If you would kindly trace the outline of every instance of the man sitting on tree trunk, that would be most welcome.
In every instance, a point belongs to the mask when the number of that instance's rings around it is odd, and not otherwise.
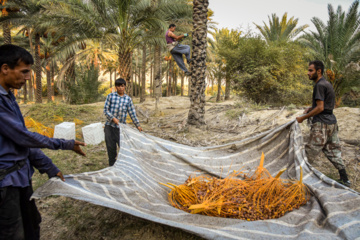
[[[179,41],[184,38],[189,36],[188,35],[187,33],[186,33],[182,35],[178,36],[174,34],[175,28],[176,30],[176,25],[174,24],[170,24],[165,36],[167,44],[167,47],[179,67],[182,71],[184,71],[187,76],[191,75],[191,74],[186,67],[183,60],[183,55],[184,53],[187,60],[187,63],[190,64],[192,60],[190,57],[190,46],[186,45],[179,44],[178,40]]]

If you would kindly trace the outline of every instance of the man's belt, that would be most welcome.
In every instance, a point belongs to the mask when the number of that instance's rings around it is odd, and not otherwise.
[[[324,109],[321,113],[318,114],[333,114],[333,110],[328,109]]]
[[[169,43],[167,45],[168,50],[170,53],[172,49],[177,45],[178,45],[178,43],[176,40],[175,42]]]
[[[27,160],[23,160],[16,162],[12,167],[5,169],[0,169],[0,181],[2,181],[6,176],[7,175],[10,173],[11,173],[20,169],[25,165],[26,161]]]

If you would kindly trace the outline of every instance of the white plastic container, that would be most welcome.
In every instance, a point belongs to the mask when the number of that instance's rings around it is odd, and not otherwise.
[[[82,131],[85,143],[91,145],[96,145],[100,143],[105,140],[103,124],[99,123],[95,123],[82,127]]]
[[[60,124],[55,126],[54,133],[54,138],[60,138],[68,140],[75,140],[75,123],[71,122],[64,122]]]

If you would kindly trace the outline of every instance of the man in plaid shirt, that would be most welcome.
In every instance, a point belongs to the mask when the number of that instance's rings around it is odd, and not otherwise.
[[[104,113],[108,121],[105,124],[105,139],[109,160],[109,165],[111,166],[115,164],[117,153],[117,145],[120,147],[119,143],[120,139],[119,127],[119,123],[126,124],[127,112],[129,114],[133,122],[137,128],[141,133],[142,129],[139,122],[136,116],[135,108],[131,99],[125,92],[126,80],[120,78],[115,81],[115,87],[118,92],[110,93],[107,97],[104,108]]]

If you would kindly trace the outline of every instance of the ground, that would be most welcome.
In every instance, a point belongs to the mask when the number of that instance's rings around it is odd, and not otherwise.
[[[160,99],[159,112],[154,112],[154,99],[148,98],[144,103],[136,104],[137,113],[144,131],[150,134],[183,144],[194,146],[210,146],[241,139],[266,130],[295,119],[295,117],[301,115],[305,106],[297,107],[293,105],[275,108],[251,104],[241,99],[233,99],[225,102],[215,103],[213,98],[207,98],[206,109],[206,125],[199,128],[185,125],[190,102],[188,97],[169,97]],[[36,201],[42,215],[43,221],[41,225],[41,239],[145,239],[149,240],[162,239],[202,239],[184,231],[138,218],[115,210],[68,198],[55,196]],[[359,171],[360,167],[360,108],[355,108],[342,107],[334,110],[339,126],[339,135],[343,150],[343,158],[354,190],[360,191]],[[24,115],[30,116],[48,126],[55,124],[54,116],[62,116],[65,121],[72,121],[76,118],[85,122],[77,127],[78,137],[81,141],[81,127],[91,123],[100,122],[106,122],[103,113],[103,102],[85,105],[73,106],[61,104],[21,105],[21,109]],[[95,146],[88,146],[83,149],[88,154],[86,158],[76,155],[70,151],[59,151],[43,150],[65,174],[93,171],[107,167],[107,156],[105,143]],[[338,179],[338,172],[323,155],[313,164],[316,168],[333,179]],[[35,189],[41,185],[47,180],[47,176],[36,173],[33,178],[33,184]],[[305,121],[301,126],[304,136],[304,140],[307,141],[309,128]],[[138,99],[133,100],[137,103]]]

